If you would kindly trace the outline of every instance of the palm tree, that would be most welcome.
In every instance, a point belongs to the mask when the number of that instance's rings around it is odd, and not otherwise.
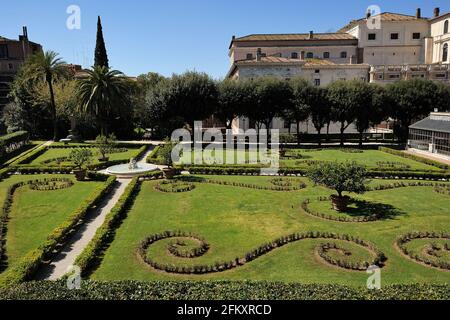
[[[120,106],[121,103],[128,92],[128,87],[122,72],[115,70],[110,70],[109,68],[102,66],[94,66],[91,70],[87,70],[87,77],[80,80],[78,89],[79,99],[79,112],[88,113],[92,115],[96,118],[101,130],[101,135],[107,135],[107,121],[115,109]]]
[[[53,140],[56,141],[58,135],[55,97],[53,87],[53,81],[60,77],[64,76],[67,72],[66,63],[62,59],[58,57],[58,53],[51,51],[42,52],[32,55],[26,62],[24,67],[28,78],[34,80],[43,79],[47,83],[49,91],[51,112],[53,124]]]

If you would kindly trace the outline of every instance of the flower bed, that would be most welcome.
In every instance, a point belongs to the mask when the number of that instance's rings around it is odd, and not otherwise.
[[[146,253],[152,244],[167,239],[173,239],[182,241],[188,238],[202,239],[189,232],[177,231],[167,231],[151,235],[143,240],[138,247],[138,254],[143,262],[154,268],[168,273],[187,274],[204,274],[220,272],[236,268],[252,261],[270,252],[275,249],[286,245],[290,243],[306,239],[327,239],[340,240],[354,243],[365,248],[373,253],[374,257],[373,261],[364,261],[356,263],[349,263],[343,260],[333,260],[323,251],[323,258],[329,262],[346,269],[357,270],[362,270],[363,266],[376,265],[382,267],[387,258],[384,253],[379,250],[372,244],[362,239],[345,234],[342,235],[333,233],[323,232],[310,232],[296,233],[281,237],[260,246],[242,256],[229,261],[219,261],[213,264],[195,265],[176,265],[159,262],[155,260]],[[210,246],[200,239],[200,245],[204,242],[204,247],[199,246],[197,249],[202,256]]]
[[[450,270],[450,261],[444,256],[437,253],[439,251],[444,251],[449,252],[449,242],[445,242],[442,246],[440,245],[431,243],[426,246],[422,252],[408,248],[408,244],[416,240],[423,239],[432,241],[439,240],[450,241],[450,234],[446,232],[425,231],[427,232],[411,232],[402,236],[397,239],[396,243],[401,252],[415,261],[426,265],[445,270]]]

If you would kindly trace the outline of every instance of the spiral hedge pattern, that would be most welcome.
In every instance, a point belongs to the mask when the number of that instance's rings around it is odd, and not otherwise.
[[[424,231],[426,232],[411,232],[400,237],[396,242],[397,246],[403,254],[417,262],[423,264],[433,267],[445,270],[450,270],[450,234],[446,232]],[[415,250],[408,247],[408,244],[420,239],[424,239],[427,240],[427,244],[421,247],[422,250]],[[435,243],[442,240],[443,244]]]
[[[329,240],[327,244],[321,244],[317,251],[320,257],[328,263],[332,264],[339,267],[351,270],[366,270],[369,265],[377,265],[382,267],[387,258],[384,253],[379,250],[372,244],[362,239],[345,234],[340,234],[325,232],[311,232],[296,233],[281,237],[270,242],[264,244],[248,252],[244,255],[228,261],[219,261],[213,264],[185,265],[177,265],[163,263],[153,260],[147,253],[150,246],[162,240],[169,239],[176,241],[169,243],[167,250],[171,254],[178,257],[189,258],[194,258],[202,256],[207,253],[210,247],[203,238],[190,232],[176,231],[166,231],[166,232],[154,234],[149,236],[142,241],[138,247],[137,253],[143,262],[155,269],[169,273],[184,274],[204,274],[220,272],[239,267],[256,259],[272,251],[277,248],[284,246],[290,243],[306,239],[322,239]],[[341,259],[336,259],[331,257],[328,252],[331,248],[341,248],[336,244],[332,240],[346,241],[360,246],[371,253],[373,259],[369,261],[351,262]],[[186,239],[195,240],[198,245],[186,251],[180,251],[180,246],[185,244]]]
[[[191,191],[195,188],[195,184],[184,181],[176,180],[165,180],[160,182],[154,187],[159,191],[169,193],[176,193],[187,192]]]
[[[311,202],[310,198],[302,202],[301,207],[307,214],[320,218],[333,221],[349,223],[358,223],[371,222],[376,221],[381,219],[383,215],[381,212],[366,216],[350,217],[352,216],[340,216],[323,213],[315,211],[308,206]],[[330,201],[330,197],[319,197],[317,200],[321,202]],[[352,201],[357,201],[363,203],[365,202],[361,200],[354,200]]]

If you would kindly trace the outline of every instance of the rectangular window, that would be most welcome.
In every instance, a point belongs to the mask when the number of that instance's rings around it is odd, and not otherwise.
[[[7,45],[3,44],[1,45],[0,46],[0,59],[7,59],[8,57],[8,50]]]
[[[320,69],[316,69],[315,72],[316,74],[320,73]]]
[[[399,34],[397,33],[391,33],[390,37],[391,35],[391,40],[398,40],[399,38]]]
[[[251,53],[247,53],[246,58],[248,60],[254,59],[253,58],[253,54]]]
[[[421,33],[413,33],[412,38],[416,40],[417,40],[421,39]]]
[[[291,54],[291,58],[294,59],[298,59],[298,53],[296,52],[292,52]]]
[[[320,79],[314,79],[314,85],[316,86],[320,86],[321,84],[321,83]]]
[[[376,40],[376,34],[374,33],[369,33],[368,36],[368,40]]]
[[[323,57],[325,59],[329,59],[330,57],[330,52],[324,52]]]

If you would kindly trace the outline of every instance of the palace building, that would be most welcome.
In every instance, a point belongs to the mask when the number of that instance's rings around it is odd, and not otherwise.
[[[288,80],[294,77],[303,77],[316,86],[323,86],[337,80],[348,80],[355,79],[382,84],[418,77],[443,82],[450,82],[450,59],[449,55],[450,35],[450,13],[441,14],[440,9],[435,7],[432,18],[423,17],[420,7],[413,15],[386,12],[372,15],[368,12],[364,18],[352,21],[335,33],[314,33],[314,32],[294,34],[256,34],[239,37],[233,36],[229,47],[230,69],[226,78],[239,79],[252,79],[263,76],[275,76]],[[284,125],[282,119],[274,119],[273,128],[278,128],[285,132],[289,132],[289,125]],[[235,128],[248,129],[245,119],[236,119],[233,124]],[[302,131],[314,134],[314,130],[310,124],[305,124]],[[354,132],[354,128],[350,127],[347,131]]]

